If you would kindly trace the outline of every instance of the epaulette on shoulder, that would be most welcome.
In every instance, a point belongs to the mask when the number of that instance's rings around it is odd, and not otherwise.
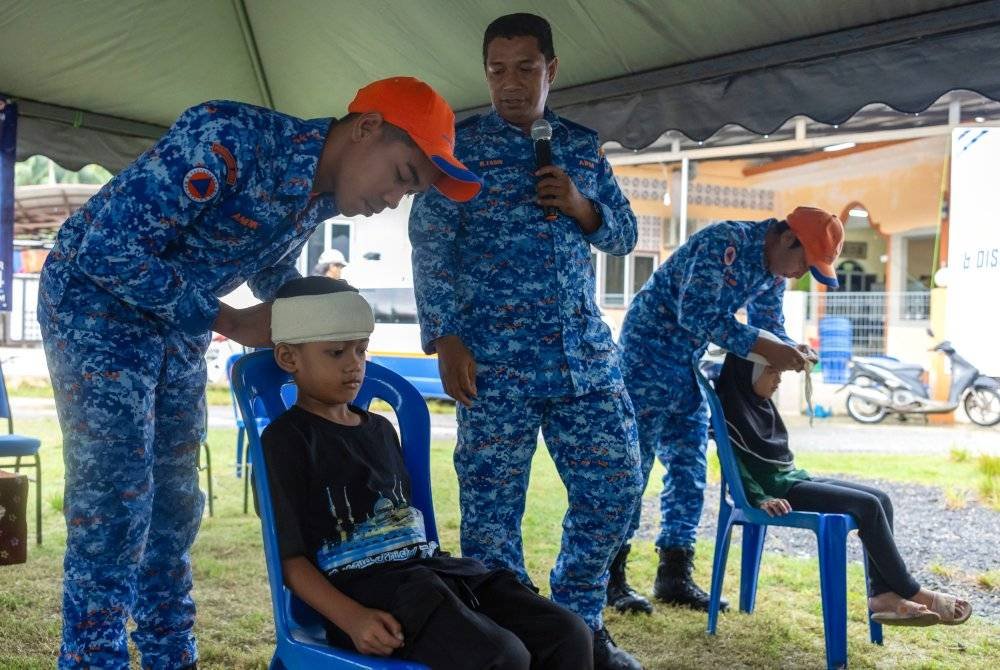
[[[576,132],[580,132],[592,135],[596,138],[598,136],[598,132],[593,129],[565,118],[564,117],[560,117],[561,122],[570,130]]]

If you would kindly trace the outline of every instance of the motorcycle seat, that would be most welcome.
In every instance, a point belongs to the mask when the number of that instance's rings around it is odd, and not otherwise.
[[[876,357],[856,357],[856,361],[863,364],[878,366],[898,374],[920,375],[924,371],[922,365],[896,361],[888,358]]]

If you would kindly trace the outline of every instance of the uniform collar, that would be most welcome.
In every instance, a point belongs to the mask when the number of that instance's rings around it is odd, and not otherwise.
[[[489,132],[511,131],[521,135],[525,135],[521,129],[508,122],[500,116],[495,107],[491,107],[490,111],[483,117],[482,125],[483,129]],[[545,107],[543,117],[549,122],[553,129],[553,133],[560,132],[566,132],[567,128],[561,118],[556,115],[550,108]]]
[[[291,134],[284,138],[288,154],[287,165],[277,189],[280,194],[292,197],[309,196],[320,156],[333,119],[329,117],[309,120],[295,120]]]

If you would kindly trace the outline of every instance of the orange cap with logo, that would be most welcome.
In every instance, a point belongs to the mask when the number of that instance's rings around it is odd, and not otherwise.
[[[447,102],[426,83],[411,77],[393,77],[374,82],[360,89],[348,107],[350,113],[379,112],[385,121],[404,130],[424,153],[443,174],[434,182],[434,187],[450,200],[461,202],[468,201],[477,195],[481,187],[481,182],[478,176],[466,168],[454,155],[455,135],[453,111]]]
[[[786,220],[789,227],[795,234],[803,248],[806,261],[809,265],[812,275],[821,283],[832,288],[839,286],[834,265],[841,252],[844,241],[844,227],[838,217],[818,208],[800,206],[787,216]]]

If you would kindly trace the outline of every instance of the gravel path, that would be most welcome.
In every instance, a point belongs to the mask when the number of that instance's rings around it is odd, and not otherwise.
[[[796,453],[807,451],[868,452],[882,452],[898,454],[948,454],[952,448],[961,448],[973,453],[983,453],[1000,455],[1000,426],[986,428],[967,423],[956,422],[952,425],[925,425],[919,417],[902,422],[893,416],[876,425],[863,425],[845,417],[815,420],[813,428],[808,426],[808,417],[783,415]]]
[[[923,586],[956,594],[972,603],[976,614],[995,623],[1000,623],[1000,589],[987,590],[976,582],[976,577],[989,570],[1000,571],[1000,512],[970,502],[964,509],[952,510],[946,508],[942,491],[938,488],[914,484],[854,478],[849,479],[884,489],[893,501],[897,544],[912,573]],[[799,557],[816,557],[815,535],[807,531],[777,527],[768,530],[764,551]],[[710,483],[706,493],[705,508],[698,531],[700,540],[714,541],[719,501],[719,485]],[[643,540],[652,542],[655,538],[659,516],[658,499],[648,497],[643,500],[642,522],[638,535]],[[848,558],[852,561],[861,561],[861,543],[855,536],[848,542]]]

